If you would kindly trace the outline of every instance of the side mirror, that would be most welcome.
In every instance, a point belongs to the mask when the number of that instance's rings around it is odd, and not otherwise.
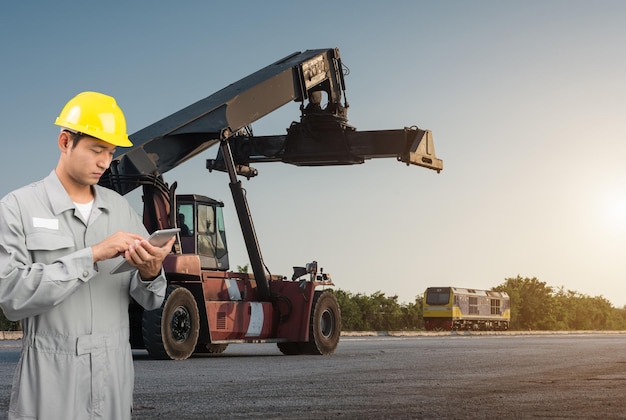
[[[313,275],[317,273],[317,262],[315,261],[306,264],[306,273],[313,274]]]

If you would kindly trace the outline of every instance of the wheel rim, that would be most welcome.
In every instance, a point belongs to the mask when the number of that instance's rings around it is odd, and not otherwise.
[[[178,306],[174,311],[172,315],[171,322],[171,334],[173,339],[179,342],[185,341],[189,336],[191,329],[191,317],[187,309],[183,306]]]
[[[334,314],[329,310],[325,310],[322,314],[320,321],[320,327],[321,333],[323,337],[328,338],[333,335],[334,329],[334,323],[335,325]]]

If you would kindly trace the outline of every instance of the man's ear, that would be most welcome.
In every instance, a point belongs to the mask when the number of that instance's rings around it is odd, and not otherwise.
[[[72,144],[72,136],[66,131],[61,131],[59,134],[58,139],[58,143],[59,149],[63,152],[64,152],[71,148]]]

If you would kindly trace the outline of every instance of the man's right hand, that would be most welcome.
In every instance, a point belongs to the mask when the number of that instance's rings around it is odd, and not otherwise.
[[[97,244],[92,246],[93,263],[113,258],[124,254],[129,248],[131,244],[135,244],[135,241],[140,241],[145,238],[139,235],[121,231],[119,231]]]

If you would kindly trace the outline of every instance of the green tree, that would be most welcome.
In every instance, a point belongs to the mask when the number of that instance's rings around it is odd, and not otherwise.
[[[387,296],[379,291],[371,295],[355,294],[341,290],[335,290],[334,293],[341,309],[342,317],[342,326],[343,330],[362,331],[416,330],[423,326],[422,311],[422,297],[418,296],[413,304],[399,304],[397,295]]]
[[[566,330],[611,330],[623,328],[625,324],[619,310],[613,307],[609,301],[602,296],[592,297],[570,290],[566,290],[562,287],[557,290],[554,297],[558,311],[558,322],[556,328]]]
[[[495,291],[503,291],[508,293],[511,299],[511,329],[532,330],[548,330],[553,328],[556,323],[553,301],[553,289],[544,282],[540,282],[537,278],[523,278],[518,275],[516,278],[506,278],[504,283],[494,288]]]
[[[618,309],[614,308],[608,300],[601,296],[593,297],[560,287],[556,290],[535,278],[524,278],[519,277],[506,279],[504,283],[494,288],[494,290],[507,292],[511,299],[511,329],[552,330],[614,330],[626,328],[626,308]]]
[[[402,314],[401,321],[397,330],[420,330],[424,328],[423,315],[423,295],[418,295],[413,303],[401,306],[401,310]]]
[[[342,329],[350,331],[364,331],[365,329],[362,313],[358,300],[351,293],[338,289],[333,291],[334,294],[337,300],[341,311],[342,325]]]
[[[625,306],[621,308],[614,308],[613,311],[613,321],[614,329],[621,330],[626,330],[626,306]]]

